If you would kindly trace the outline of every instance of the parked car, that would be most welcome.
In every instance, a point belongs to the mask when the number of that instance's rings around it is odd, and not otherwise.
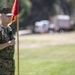
[[[49,25],[49,21],[47,20],[43,20],[35,22],[34,32],[37,33],[47,33],[48,31]]]

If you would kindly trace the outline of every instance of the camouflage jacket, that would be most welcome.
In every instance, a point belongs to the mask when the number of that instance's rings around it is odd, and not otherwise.
[[[10,40],[11,40],[15,39],[13,35],[11,27],[9,25],[7,28],[3,28],[0,24],[0,44],[2,44],[8,42]],[[11,59],[13,59],[14,53],[14,46],[9,46],[1,50],[0,51],[0,58]]]

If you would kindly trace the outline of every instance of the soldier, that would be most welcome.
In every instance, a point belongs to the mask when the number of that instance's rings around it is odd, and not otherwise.
[[[1,12],[0,17],[0,75],[14,75],[15,73],[14,72],[15,68],[14,61],[14,51],[15,39],[13,35],[13,34],[12,30],[10,26],[8,26],[8,22],[9,24],[11,20],[11,16],[13,15],[11,12],[11,8],[9,7],[5,7],[1,9],[0,10],[0,14]]]

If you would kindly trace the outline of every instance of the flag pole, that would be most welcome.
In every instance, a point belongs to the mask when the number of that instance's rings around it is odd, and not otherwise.
[[[19,14],[17,17],[17,75],[19,75]]]
[[[12,12],[13,16],[12,17],[12,21],[9,23],[15,22],[16,20],[17,28],[17,35],[16,40],[17,38],[16,42],[17,40],[17,75],[19,75],[19,0],[14,0],[14,3],[12,8]]]

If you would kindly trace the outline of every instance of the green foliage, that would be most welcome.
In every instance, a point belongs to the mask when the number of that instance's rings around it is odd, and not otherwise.
[[[11,6],[12,8],[14,1],[15,0],[7,0],[7,5]]]
[[[27,18],[30,13],[30,9],[31,5],[30,0],[21,0],[19,1],[20,3],[20,21],[22,22]]]
[[[5,5],[11,6],[12,7],[14,0],[0,0],[0,7],[1,7]]]

